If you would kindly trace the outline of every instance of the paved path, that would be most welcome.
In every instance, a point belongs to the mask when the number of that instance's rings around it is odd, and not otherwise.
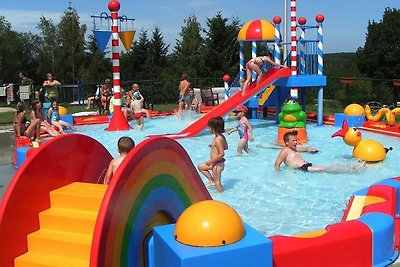
[[[0,133],[10,132],[14,130],[13,129],[12,124],[8,125],[0,125]],[[1,113],[10,112],[15,112],[16,110],[15,108],[7,107],[0,107],[0,115]],[[0,147],[1,149],[1,145]]]
[[[13,146],[14,140],[12,126],[11,125],[7,126],[1,126],[0,129],[0,201],[2,198],[3,194],[16,170],[12,163],[13,151]]]

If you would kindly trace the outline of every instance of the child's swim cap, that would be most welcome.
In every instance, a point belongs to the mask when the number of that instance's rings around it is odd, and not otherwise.
[[[247,107],[243,105],[240,105],[236,107],[235,112],[242,112],[246,113],[248,111]]]

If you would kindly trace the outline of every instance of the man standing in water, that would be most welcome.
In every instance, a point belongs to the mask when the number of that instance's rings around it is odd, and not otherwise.
[[[190,106],[189,99],[189,93],[190,83],[188,80],[189,77],[188,74],[184,73],[183,72],[181,80],[178,87],[179,95],[178,101],[179,103],[178,110],[179,108],[177,115],[179,116],[185,108],[185,106]]]

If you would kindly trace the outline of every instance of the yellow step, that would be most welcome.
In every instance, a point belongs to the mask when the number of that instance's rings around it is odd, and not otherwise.
[[[90,257],[90,252],[92,239],[91,235],[69,233],[65,232],[49,230],[39,229],[39,230],[28,235],[28,252],[50,254],[57,255],[63,257],[69,257],[76,258],[84,260],[88,260]]]
[[[39,214],[40,228],[44,229],[68,232],[85,234],[89,235],[93,235],[96,220],[98,213],[94,212],[75,210],[69,209],[51,208],[44,211]]]
[[[47,210],[43,211],[39,214],[40,230],[27,235],[28,252],[20,256],[15,259],[15,266],[24,267],[28,266],[33,267],[56,266],[65,267],[69,266],[74,267],[89,266],[90,252],[94,229],[99,209],[107,189],[107,185],[76,182],[50,192],[50,201],[51,207]]]
[[[54,255],[41,253],[35,253],[29,252],[17,257],[14,261],[14,266],[17,267],[89,267],[89,260],[85,260],[67,257],[62,257]]]
[[[263,106],[266,101],[269,97],[275,88],[275,86],[274,85],[270,85],[267,87],[266,88],[261,97],[258,101],[259,105]]]
[[[72,209],[85,210],[87,211],[98,212],[105,193],[107,189],[107,185],[75,182],[50,192],[51,207],[57,208]]]

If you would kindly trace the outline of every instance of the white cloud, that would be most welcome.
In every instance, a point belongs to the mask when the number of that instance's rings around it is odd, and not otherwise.
[[[23,10],[8,10],[0,9],[0,13],[4,16],[6,21],[7,21],[12,25],[12,29],[18,32],[27,32],[38,33],[39,31],[37,27],[39,23],[41,17],[43,16],[47,19],[51,19],[55,23],[59,23],[62,12],[35,11]]]
[[[215,6],[216,2],[219,2],[214,0],[209,1],[201,0],[195,0],[193,1],[185,1],[185,5],[189,7],[206,7]]]

